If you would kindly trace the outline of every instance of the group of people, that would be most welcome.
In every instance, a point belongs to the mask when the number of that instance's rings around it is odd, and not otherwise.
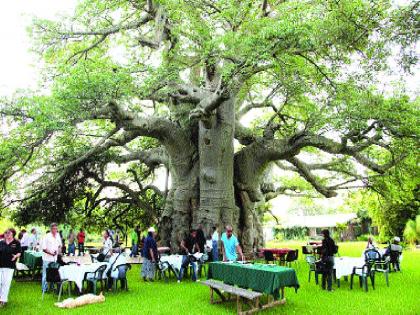
[[[182,279],[186,268],[191,266],[193,271],[191,276],[193,281],[197,281],[197,254],[207,254],[212,261],[218,261],[219,257],[219,233],[217,227],[212,227],[212,233],[206,238],[203,230],[203,226],[199,225],[197,229],[191,229],[189,235],[182,239],[179,246],[179,254],[182,255],[182,262],[178,278],[179,283]],[[153,281],[155,274],[156,264],[158,261],[159,255],[156,242],[157,234],[154,228],[149,228],[147,236],[144,242],[142,254],[143,258],[143,263],[141,272],[141,276],[144,281]],[[220,238],[223,261],[236,261],[239,256],[242,261],[244,257],[241,247],[237,238],[233,233],[233,226],[227,225],[225,231]]]
[[[66,249],[65,238],[63,237],[63,233],[61,230],[59,233],[60,237],[62,241],[62,253],[64,256],[67,252],[67,255],[71,256],[75,256],[76,252],[76,239],[77,241],[78,255],[80,256],[85,254],[85,243],[86,235],[85,231],[81,228],[77,234],[75,233],[73,229],[70,229],[70,230],[67,236],[67,247]]]
[[[323,265],[322,272],[322,288],[331,291],[332,289],[332,283],[334,264],[334,255],[337,254],[338,248],[334,241],[330,236],[330,232],[327,230],[323,230],[321,233],[323,236],[321,251],[321,257],[320,261]],[[396,252],[401,254],[403,248],[400,244],[400,237],[394,237],[392,243],[384,250],[383,256],[391,255],[391,252]],[[367,243],[365,250],[366,251],[379,248],[374,242],[372,237],[369,237]],[[393,262],[394,270],[399,271],[399,265],[398,260],[397,262]]]
[[[29,235],[23,228],[16,239],[16,231],[12,228],[7,229],[5,233],[0,236],[0,308],[7,303],[11,283],[17,262],[25,250],[37,248],[42,252],[42,291],[47,291],[46,270],[50,262],[56,262],[65,252],[65,243],[56,223],[51,223],[49,232],[40,240],[34,227]],[[239,258],[243,260],[244,256],[237,237],[233,233],[233,226],[227,225],[225,231],[220,238],[218,228],[214,226],[206,239],[202,224],[195,229],[191,229],[189,235],[182,239],[179,245],[179,253],[182,257],[182,263],[178,278],[179,283],[182,279],[186,268],[192,265],[192,280],[197,281],[197,257],[206,253],[211,261],[219,261],[219,243],[221,247],[222,261],[235,261]],[[143,265],[141,269],[141,276],[144,281],[153,281],[155,275],[156,265],[159,259],[156,230],[152,227],[148,228],[146,237],[140,241],[140,230],[138,226],[131,232],[132,247],[130,256],[137,256],[140,244],[142,244]],[[334,264],[334,257],[338,249],[328,230],[322,230],[323,236],[320,261],[323,263],[322,282],[322,289],[332,290],[332,280]],[[114,240],[111,230],[104,230],[102,247],[96,258],[100,261],[106,260],[110,262],[123,256],[119,247],[119,240]],[[68,244],[67,255],[75,255],[76,239],[78,247],[79,255],[84,255],[84,246],[86,235],[81,228],[77,235],[71,229],[67,237]],[[402,248],[399,237],[395,237],[391,245],[386,249],[385,256],[391,251],[401,252]],[[373,239],[369,238],[365,250],[376,249]]]
[[[65,243],[61,233],[58,232],[58,225],[54,223],[50,225],[50,231],[41,239],[36,228],[32,228],[30,234],[23,228],[18,235],[15,229],[11,228],[7,229],[4,234],[0,234],[0,308],[7,304],[10,287],[17,261],[23,256],[24,252],[28,250],[38,250],[42,252],[42,290],[47,291],[46,270],[49,264],[60,259],[59,255],[65,254]],[[71,229],[68,236],[68,255],[75,254],[75,239],[77,238],[79,250],[79,255],[84,255],[84,243],[86,235],[81,228],[79,232],[76,236]]]

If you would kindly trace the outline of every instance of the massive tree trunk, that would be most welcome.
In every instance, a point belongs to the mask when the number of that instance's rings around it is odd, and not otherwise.
[[[182,152],[171,153],[171,165],[172,187],[168,195],[160,229],[162,239],[170,241],[170,245],[173,250],[178,250],[180,241],[188,232],[189,228],[196,228],[201,223],[206,234],[210,234],[212,226],[217,226],[222,229],[229,224],[233,226],[245,253],[251,253],[254,246],[260,247],[263,243],[262,227],[256,208],[257,201],[263,201],[255,196],[255,191],[259,191],[259,177],[254,174],[252,168],[244,172],[240,169],[246,167],[244,162],[234,160],[234,105],[234,99],[230,98],[226,101],[216,110],[215,114],[199,122],[199,131],[197,147],[198,157],[196,152],[189,156]],[[234,161],[240,167],[234,170]],[[234,177],[237,179],[234,187]],[[191,162],[186,163],[185,159]]]
[[[217,109],[215,114],[205,121],[201,121],[199,127],[199,146],[200,168],[200,207],[193,220],[197,224],[203,224],[206,233],[210,233],[211,227],[218,226],[222,229],[225,225],[230,224],[236,229],[238,228],[239,216],[238,210],[235,204],[233,180],[234,130],[234,99],[231,98],[226,101]]]

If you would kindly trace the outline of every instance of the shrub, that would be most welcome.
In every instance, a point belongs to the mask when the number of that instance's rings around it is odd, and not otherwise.
[[[363,234],[356,237],[357,241],[367,241],[370,235],[366,234]]]
[[[416,243],[416,241],[420,240],[420,233],[417,232],[420,230],[420,215],[418,215],[415,220],[408,220],[405,226],[404,232],[403,234],[405,239],[408,243],[412,244]]]

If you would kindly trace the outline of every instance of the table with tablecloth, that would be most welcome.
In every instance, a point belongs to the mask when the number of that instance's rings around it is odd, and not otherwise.
[[[42,252],[39,252],[27,250],[24,253],[23,258],[23,262],[28,268],[33,269],[38,267],[42,267]]]
[[[344,276],[348,276],[352,274],[354,266],[355,267],[362,267],[365,263],[365,261],[363,257],[335,257],[334,260],[334,267],[337,280]]]
[[[23,254],[23,256],[22,263],[28,267],[29,271],[31,274],[32,279],[36,279],[35,278],[36,271],[40,271],[42,267],[42,252],[39,252],[30,250],[26,250]]]
[[[59,269],[60,278],[63,279],[74,282],[80,291],[82,290],[84,277],[86,272],[94,272],[102,265],[106,265],[109,263],[103,262],[96,262],[98,263],[84,264],[72,264],[61,266]],[[104,279],[106,276],[106,272],[104,272]]]
[[[282,256],[287,254],[288,252],[293,251],[293,249],[287,248],[262,248],[261,251],[264,252],[271,252],[275,255],[277,255]]]
[[[242,288],[251,289],[255,291],[271,295],[273,295],[275,299],[278,299],[280,295],[280,289],[286,287],[294,287],[297,292],[299,285],[296,273],[294,269],[276,265],[258,264],[244,264],[237,262],[228,263],[222,262],[213,262],[209,264],[208,278],[222,281],[227,284],[232,285],[236,285]]]
[[[160,258],[161,268],[164,270],[169,265],[177,277],[178,277],[181,268],[184,255],[179,255],[175,254],[177,255],[171,255],[161,256]],[[197,253],[193,254],[194,258],[198,261],[204,255],[201,253]],[[197,262],[193,262],[193,264],[197,264]],[[168,265],[164,264],[167,263]]]

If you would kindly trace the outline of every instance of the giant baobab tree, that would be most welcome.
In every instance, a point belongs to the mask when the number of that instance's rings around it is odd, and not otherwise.
[[[370,177],[383,175],[406,156],[405,148],[412,146],[416,138],[415,107],[401,90],[389,90],[385,96],[378,88],[378,73],[386,71],[389,58],[395,58],[407,72],[416,61],[412,50],[417,39],[415,24],[419,4],[413,2],[405,7],[392,7],[388,1],[321,1],[192,0],[186,1],[96,0],[80,2],[73,16],[54,21],[35,19],[32,29],[34,48],[43,59],[42,90],[18,94],[2,102],[1,112],[8,129],[1,143],[3,156],[0,167],[4,196],[14,194],[15,218],[22,223],[38,220],[66,220],[74,208],[87,218],[100,208],[107,208],[109,215],[135,209],[140,215],[157,220],[161,237],[176,248],[180,237],[191,227],[202,223],[208,233],[211,226],[234,225],[246,252],[262,242],[261,205],[282,193],[296,193],[297,189],[290,181],[270,182],[269,171],[280,168],[296,174],[309,183],[315,192],[328,198],[337,195],[337,190],[359,185],[368,185]],[[164,192],[154,185],[151,176],[162,166],[169,171],[170,182]],[[150,196],[161,196],[164,206],[159,210],[150,204]],[[17,196],[16,187],[25,187]]]

